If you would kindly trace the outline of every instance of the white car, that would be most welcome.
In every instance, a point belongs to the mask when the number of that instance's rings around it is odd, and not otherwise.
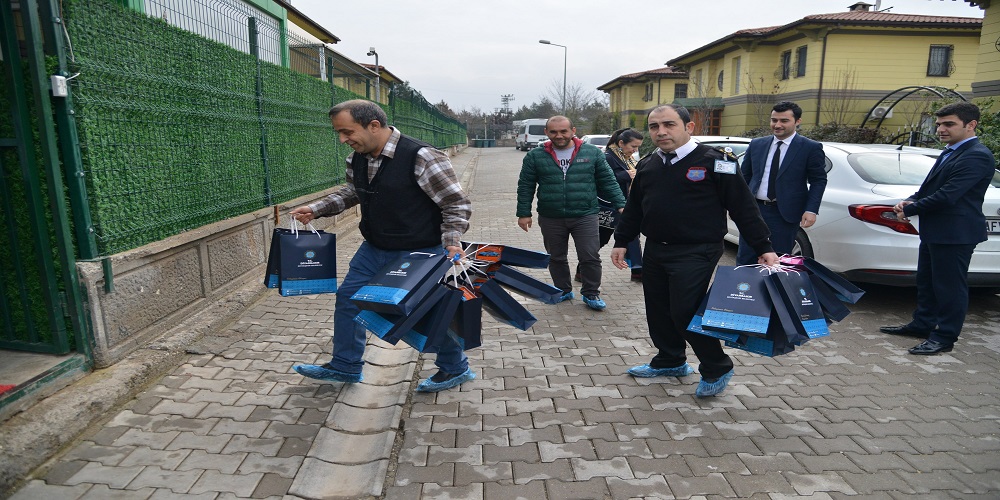
[[[606,150],[607,143],[610,138],[610,135],[585,135],[580,139],[584,142],[595,146],[599,148],[602,152]]]
[[[900,286],[915,286],[919,241],[919,217],[913,218],[910,223],[897,221],[891,206],[915,192],[933,165],[941,150],[906,146],[832,143],[824,142],[828,181],[815,226],[799,231],[793,253],[812,257],[829,268],[854,281]],[[988,240],[977,245],[970,264],[968,280],[970,286],[1000,288],[1000,171],[987,190],[983,209],[987,220]],[[726,240],[734,243],[738,242],[739,233],[731,219]]]

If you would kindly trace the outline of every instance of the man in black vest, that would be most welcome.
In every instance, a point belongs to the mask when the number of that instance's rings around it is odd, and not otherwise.
[[[411,252],[448,253],[449,257],[461,253],[460,239],[470,225],[471,205],[447,156],[429,145],[402,134],[397,129],[388,126],[386,113],[375,102],[353,100],[334,105],[329,114],[340,141],[349,145],[355,152],[347,157],[346,183],[331,194],[314,203],[294,209],[289,213],[303,223],[311,222],[312,218],[338,214],[355,205],[361,205],[360,230],[365,239],[351,260],[349,271],[338,288],[334,316],[333,359],[322,365],[297,365],[293,367],[299,374],[316,379],[355,383],[362,381],[363,356],[367,336],[364,329],[353,321],[360,309],[349,299],[384,266],[394,259]],[[435,392],[455,387],[475,377],[461,348],[456,345],[438,352],[436,363],[440,371],[418,385],[417,392]]]

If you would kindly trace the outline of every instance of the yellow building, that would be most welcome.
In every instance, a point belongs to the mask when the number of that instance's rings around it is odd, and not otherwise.
[[[796,101],[803,109],[803,127],[831,123],[859,125],[877,101],[897,89],[909,86],[933,86],[957,92],[968,98],[972,97],[973,81],[977,81],[977,59],[981,51],[980,36],[983,18],[915,15],[871,11],[871,4],[860,2],[851,6],[847,12],[811,15],[785,25],[741,30],[666,62],[669,67],[688,72],[687,99],[674,99],[689,108],[698,118],[699,134],[741,134],[748,130],[766,127],[771,106],[781,100]],[[904,130],[926,122],[926,112],[931,102],[941,98],[924,92],[917,92],[908,99],[898,104],[886,118],[883,128]],[[1000,81],[1000,63],[989,78]]]
[[[643,128],[647,114],[658,104],[674,102],[675,98],[687,98],[688,76],[686,72],[670,67],[665,67],[621,76],[597,88],[609,94],[610,109],[617,121],[616,125],[622,127],[626,126]]]
[[[1000,5],[996,6],[991,5],[991,0],[964,0],[972,6],[977,6],[985,12],[982,26],[977,56],[976,74],[972,84],[973,93],[975,97],[1000,97]]]

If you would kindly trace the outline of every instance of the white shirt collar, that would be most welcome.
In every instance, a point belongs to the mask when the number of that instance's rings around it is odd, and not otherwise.
[[[676,154],[676,159],[674,159],[672,163],[679,161],[696,148],[698,144],[695,140],[689,138],[689,141],[683,145],[677,148],[672,152]],[[666,162],[665,152],[661,149],[657,148],[657,154]]]
[[[772,147],[779,141],[786,145],[790,145],[790,144],[793,140],[797,134],[797,132],[793,132],[793,134],[787,138],[785,139],[780,139],[780,141],[777,137],[773,136],[772,145]]]

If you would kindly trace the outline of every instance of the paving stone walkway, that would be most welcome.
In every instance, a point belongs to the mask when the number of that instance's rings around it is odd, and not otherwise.
[[[641,286],[605,261],[604,312],[589,311],[579,300],[552,306],[523,300],[539,321],[526,333],[484,317],[484,346],[468,353],[479,378],[456,389],[435,394],[413,394],[415,382],[434,373],[433,357],[371,339],[366,354],[365,382],[348,386],[305,379],[291,370],[292,364],[328,361],[334,295],[282,298],[275,293],[258,303],[230,328],[240,340],[218,354],[191,355],[186,362],[108,419],[103,428],[81,440],[14,495],[13,499],[338,498],[440,499],[723,498],[1000,498],[1000,398],[997,380],[1000,352],[1000,306],[969,317],[961,348],[947,355],[919,358],[905,354],[912,342],[875,333],[856,322],[867,314],[862,305],[826,339],[817,339],[787,356],[772,359],[733,350],[737,374],[723,396],[702,400],[693,397],[698,378],[638,380],[623,374],[628,367],[648,361],[653,352],[646,333]],[[453,160],[475,203],[470,239],[542,248],[537,226],[527,234],[516,228],[514,193],[521,155],[510,148],[468,150]],[[360,240],[356,230],[340,227],[341,273]],[[530,275],[549,280],[544,270],[526,270]]]

